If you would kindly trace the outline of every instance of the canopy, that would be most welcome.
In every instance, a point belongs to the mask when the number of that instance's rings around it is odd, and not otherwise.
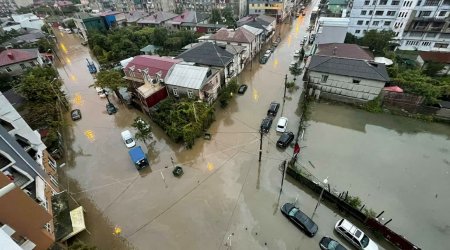
[[[71,217],[73,231],[67,235],[62,239],[61,238],[61,242],[63,242],[74,236],[82,231],[86,229],[83,211],[83,207],[81,206],[79,206],[79,207],[71,211],[70,212],[70,219]]]
[[[393,64],[393,61],[390,59],[383,57],[376,57],[375,56],[374,61],[378,63],[382,63],[386,65],[387,66],[389,66]]]
[[[397,86],[391,86],[383,88],[383,90],[391,92],[403,93],[403,89]]]

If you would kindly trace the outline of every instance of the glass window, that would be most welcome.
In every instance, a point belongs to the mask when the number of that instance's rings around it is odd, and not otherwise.
[[[431,15],[431,11],[420,11],[419,13],[419,17],[427,17]]]
[[[360,33],[360,30],[355,30],[355,33],[358,34]]]
[[[361,21],[360,19],[357,23],[357,25],[362,25],[363,23],[362,19]]]
[[[326,81],[327,83],[328,76],[329,75],[322,75],[321,82],[325,83]]]
[[[441,0],[426,0],[424,4],[424,6],[437,6],[440,1]]]
[[[447,48],[449,44],[447,43],[435,43],[434,46],[436,48]]]
[[[387,2],[389,1],[385,0],[380,0],[379,5],[387,5]]]
[[[391,22],[392,21],[385,21],[384,24],[386,26],[390,26]]]
[[[396,12],[394,11],[387,11],[387,16],[395,16]]]
[[[363,248],[367,247],[370,241],[370,239],[365,235],[364,235],[361,240],[361,244],[363,247]]]
[[[392,0],[391,5],[399,5],[399,2],[401,1],[393,1]]]
[[[367,11],[366,10],[362,10],[360,14],[361,15],[366,15],[367,13]]]
[[[178,93],[177,88],[174,88],[172,89],[174,96],[178,96]]]
[[[384,11],[377,11],[376,10],[375,15],[379,16],[383,15]]]
[[[445,16],[447,12],[448,11],[440,11],[439,14],[439,16]]]
[[[374,26],[378,26],[379,25],[379,21],[373,21],[372,25]]]
[[[361,81],[357,79],[353,79],[353,83],[355,84],[359,84],[360,82]]]
[[[5,68],[7,72],[11,72],[12,70],[8,67]]]
[[[193,92],[190,90],[187,91],[188,98],[193,98]]]

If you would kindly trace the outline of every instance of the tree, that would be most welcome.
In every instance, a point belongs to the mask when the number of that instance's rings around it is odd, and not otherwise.
[[[227,7],[222,10],[222,16],[225,20],[225,22],[224,23],[229,26],[234,26],[235,24],[234,15],[233,17],[233,12],[232,8],[228,7]],[[223,23],[223,20],[222,21]]]
[[[210,23],[216,24],[221,23],[222,23],[222,19],[221,17],[220,10],[218,9],[212,9],[211,17],[210,19]]]
[[[294,77],[294,81],[295,81],[297,76],[298,76],[302,73],[302,69],[300,68],[300,64],[299,62],[295,62],[295,64],[291,67],[289,68],[290,72]]]
[[[125,87],[127,86],[127,82],[123,79],[121,74],[119,71],[113,70],[103,70],[99,72],[98,72],[96,76],[96,79],[95,86],[103,88],[109,88],[113,90],[113,91],[117,91],[121,87]]]
[[[374,30],[370,30],[365,33],[365,34],[360,41],[360,45],[367,46],[368,46],[371,51],[376,55],[384,55],[385,51],[389,46],[391,41],[395,35],[394,31],[388,30],[384,30],[380,31]]]
[[[75,23],[73,19],[70,19],[70,20],[66,22],[67,29],[68,28],[72,29],[76,28],[76,27]]]
[[[147,140],[152,139],[152,129],[150,125],[141,117],[136,117],[132,125],[132,127],[136,128],[139,131],[135,133],[135,138],[142,141],[146,144]]]
[[[56,44],[52,41],[54,40],[40,39],[37,43],[39,52],[42,53],[44,53],[48,51],[53,49],[55,45]]]
[[[48,67],[40,68],[42,67],[35,67],[30,70],[22,77],[21,81],[16,88],[17,92],[29,101],[39,103],[54,103],[55,100],[61,99],[65,99],[65,95],[61,90],[62,83],[57,77],[58,75],[55,69]]]
[[[12,85],[13,78],[8,74],[6,73],[0,73],[0,91],[3,92],[7,91],[7,90],[11,89]]]
[[[355,44],[359,44],[360,40],[359,42],[360,39],[354,35],[350,33],[347,33],[345,38],[344,43]]]
[[[401,87],[405,92],[415,94],[424,97],[427,104],[432,104],[436,103],[438,98],[442,95],[442,87],[441,82],[437,80],[430,77],[424,74],[419,70],[407,70],[398,74],[396,78],[391,79],[393,83]]]
[[[168,36],[168,32],[167,29],[163,28],[156,28],[154,31],[153,35],[153,39],[152,43],[157,46],[163,46]]]
[[[78,240],[71,245],[70,245],[68,249],[71,250],[97,250],[98,248],[94,246],[90,246],[87,244],[81,241]]]
[[[436,76],[438,72],[439,72],[444,69],[445,65],[441,63],[433,62],[428,62],[423,72],[427,75],[431,77]]]

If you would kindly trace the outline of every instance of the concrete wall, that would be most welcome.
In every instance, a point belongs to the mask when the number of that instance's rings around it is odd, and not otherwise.
[[[367,101],[372,100],[378,96],[381,91],[381,89],[385,86],[385,82],[378,81],[351,77],[345,76],[322,73],[313,71],[309,71],[309,79],[311,84],[315,89],[321,91],[319,92],[322,96],[322,93],[328,93],[360,100],[361,101]],[[322,77],[324,76],[327,75],[328,79],[324,83]],[[359,83],[353,83],[354,80],[359,80]]]
[[[34,59],[36,60],[30,60],[22,62],[17,64],[13,64],[5,66],[0,67],[0,72],[9,74],[12,76],[16,76],[21,75],[29,68],[40,65],[42,65],[42,60],[41,58],[39,63],[38,59]],[[21,65],[23,65],[24,68],[23,69]],[[8,68],[9,70],[6,69]]]
[[[46,223],[51,221],[52,217],[47,211],[21,190],[16,187],[13,191],[0,198],[1,209],[0,210],[0,222],[8,225],[16,231],[16,232],[13,236],[17,239],[24,237],[36,244],[35,250],[44,250],[49,248],[53,244],[55,240],[54,236],[48,232],[43,228]],[[0,187],[3,187],[10,183],[9,179],[4,175],[0,173]]]
[[[208,101],[206,98],[205,94],[201,91],[197,89],[191,89],[177,86],[168,84],[166,82],[167,90],[168,94],[171,96],[175,96],[174,94],[174,90],[175,88],[178,95],[176,96],[183,98],[189,98],[188,95],[188,91],[192,91],[193,95],[192,99],[196,99],[197,98],[201,100],[204,100]],[[221,81],[220,72],[216,72],[215,75],[210,78],[207,82],[203,84],[202,88],[206,85],[210,85],[214,86],[213,90],[214,89],[217,91],[220,86]],[[209,101],[213,101],[217,98],[217,92],[213,93],[211,93],[213,97],[212,100],[210,97]]]

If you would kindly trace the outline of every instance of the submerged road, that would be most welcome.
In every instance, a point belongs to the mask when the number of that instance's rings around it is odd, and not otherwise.
[[[226,109],[217,108],[216,120],[209,130],[213,140],[198,139],[193,149],[187,150],[180,145],[172,143],[160,128],[153,123],[154,139],[147,148],[151,164],[151,168],[138,172],[130,162],[126,148],[120,137],[120,132],[126,129],[134,131],[131,127],[132,120],[142,113],[117,103],[117,99],[112,96],[112,101],[119,109],[115,115],[107,115],[105,108],[106,100],[99,97],[93,88],[88,87],[95,82],[87,70],[86,59],[92,60],[87,47],[81,46],[79,37],[57,31],[59,54],[58,69],[73,107],[81,110],[83,117],[80,121],[72,122],[68,134],[69,159],[62,175],[66,180],[66,188],[79,203],[85,207],[88,231],[79,236],[102,249],[123,249],[131,246],[140,249],[231,249],[262,249],[317,249],[321,236],[330,235],[349,247],[344,241],[333,232],[333,226],[341,217],[323,205],[319,207],[314,218],[319,227],[319,233],[313,238],[307,237],[281,214],[279,208],[286,202],[295,202],[306,214],[311,215],[317,202],[317,196],[303,191],[287,176],[282,193],[280,189],[282,174],[278,167],[283,161],[290,158],[293,152],[292,146],[284,150],[277,149],[275,145],[279,136],[275,131],[275,125],[282,112],[278,112],[270,133],[263,138],[263,159],[258,162],[260,120],[265,117],[269,103],[274,100],[282,103],[285,75],[289,73],[288,66],[293,59],[293,51],[300,48],[299,42],[303,37],[309,24],[309,15],[295,19],[281,27],[282,41],[265,65],[261,65],[255,60],[239,77],[239,82],[248,84],[249,88],[244,95],[235,97]],[[297,107],[301,89],[287,94],[283,115],[289,119],[288,130],[296,132],[299,119]],[[184,167],[185,174],[179,179],[173,176],[171,159]],[[121,229],[120,238],[113,235],[114,226]]]

